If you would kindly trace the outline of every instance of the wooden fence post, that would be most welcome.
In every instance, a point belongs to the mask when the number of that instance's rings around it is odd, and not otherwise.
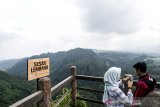
[[[72,107],[76,107],[76,103],[77,91],[76,89],[77,85],[76,78],[77,70],[76,66],[72,66],[71,68],[70,66],[70,72],[73,77],[72,81],[71,82],[71,89],[72,87],[71,93]]]
[[[50,78],[46,77],[43,77],[39,79],[38,82],[38,90],[44,91],[43,92],[43,97],[37,104],[38,107],[51,107],[51,103],[50,105],[51,99],[51,83]]]

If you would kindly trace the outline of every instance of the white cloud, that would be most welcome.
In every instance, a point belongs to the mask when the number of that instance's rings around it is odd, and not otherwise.
[[[1,51],[0,55],[0,59],[7,59],[12,58],[23,57],[50,51],[53,52],[63,50],[67,50],[73,48],[79,47],[86,48],[93,48],[109,50],[137,51],[150,52],[154,52],[159,53],[160,51],[159,49],[160,45],[159,41],[160,39],[160,27],[159,0],[133,0],[129,1],[125,0],[121,2],[117,0],[97,0],[93,1],[89,0],[44,0],[8,0],[0,1],[0,47]],[[96,23],[101,23],[99,26],[96,26]],[[107,29],[104,27],[110,27]]]
[[[142,15],[143,13],[140,8],[136,5],[137,1],[137,0],[133,2],[134,1],[122,0],[124,1],[112,0],[78,0],[77,5],[82,9],[82,13],[83,15],[82,19],[84,22],[84,29],[89,32],[107,33],[111,33],[113,32],[122,34],[136,32],[134,31],[140,30],[141,26]]]

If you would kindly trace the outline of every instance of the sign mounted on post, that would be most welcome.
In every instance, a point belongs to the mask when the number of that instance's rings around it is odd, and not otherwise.
[[[49,64],[49,58],[42,58],[40,59],[28,59],[28,81],[31,80],[46,76],[50,75],[49,74],[49,67],[50,69]]]

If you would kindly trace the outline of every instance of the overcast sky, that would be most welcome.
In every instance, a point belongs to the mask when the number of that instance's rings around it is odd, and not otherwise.
[[[160,53],[160,5],[160,0],[1,0],[0,4],[0,59],[19,58],[45,52],[54,52],[67,50],[72,49],[77,47],[107,50],[129,51],[140,52],[145,52]]]

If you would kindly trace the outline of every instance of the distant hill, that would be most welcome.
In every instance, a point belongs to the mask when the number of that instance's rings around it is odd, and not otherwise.
[[[104,51],[102,51],[96,52],[91,49],[87,49],[77,48],[68,51],[64,51],[55,53],[47,53],[24,58],[20,60],[13,66],[8,70],[7,71],[8,73],[16,76],[20,76],[22,78],[27,79],[27,59],[40,58],[44,58],[49,57],[50,59],[50,76],[52,84],[53,85],[57,84],[59,82],[65,78],[70,75],[69,68],[69,67],[73,65],[77,66],[78,70],[77,73],[81,75],[87,75],[100,76],[102,77],[109,67],[115,66],[123,68],[122,69],[122,75],[126,73],[129,73],[134,75],[136,80],[137,79],[133,68],[132,65],[139,61],[144,61],[147,63],[148,67],[148,72],[155,78],[159,81],[160,81],[160,70],[159,68],[160,58],[148,56],[148,55],[132,53],[124,52]],[[83,87],[87,87],[90,88],[90,87],[102,90],[103,88],[103,84],[93,83],[95,84],[88,82],[78,82],[78,86],[79,85]],[[98,94],[91,94],[82,92],[79,94],[89,96],[90,98],[101,99],[102,95]],[[97,107],[97,105],[90,105],[93,107]],[[5,77],[8,78],[10,77]]]
[[[104,59],[100,57],[91,50],[89,49],[85,49],[77,48],[72,50],[60,52],[54,53],[48,53],[34,56],[27,58],[25,58],[21,60],[7,71],[9,73],[15,75],[26,77],[27,71],[27,59],[37,58],[41,58],[48,57],[50,58],[50,63],[51,67],[50,70],[53,83],[57,83],[59,81],[63,79],[69,75],[70,75],[69,68],[70,66],[75,65],[77,66],[78,70],[78,74],[95,75],[100,76],[102,71],[104,73],[107,67],[105,64],[105,60]]]
[[[11,59],[7,60],[4,60],[0,61],[0,70],[1,70],[5,71],[9,69],[16,64],[19,60],[20,59]]]
[[[69,72],[69,67],[73,65],[76,65],[78,69],[78,74],[86,75],[103,76],[106,71],[109,67],[115,66],[123,68],[122,69],[122,74],[126,73],[130,73],[134,74],[132,65],[139,61],[143,61],[148,57],[145,55],[137,54],[125,52],[111,52],[113,51],[101,52],[97,53],[90,49],[87,49],[77,48],[68,51],[64,51],[55,53],[49,53],[37,55],[30,57],[21,59],[21,60],[8,70],[8,73],[21,76],[26,77],[27,71],[27,59],[38,58],[42,58],[49,57],[50,59],[50,63],[51,67],[50,70],[52,79],[53,83],[56,83],[71,74]]]
[[[28,82],[19,77],[16,77],[8,74],[0,70],[0,106],[3,107],[8,107],[10,105],[23,98],[26,96],[30,95],[35,89],[35,83],[33,82]]]

